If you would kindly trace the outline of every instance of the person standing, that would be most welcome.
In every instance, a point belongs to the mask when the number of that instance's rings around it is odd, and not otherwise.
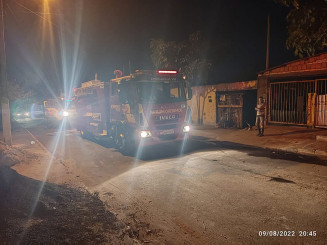
[[[256,117],[256,126],[258,130],[258,134],[257,135],[261,137],[264,135],[264,126],[265,114],[266,104],[262,96],[260,96],[258,102],[257,106],[255,108],[256,112],[257,110]]]

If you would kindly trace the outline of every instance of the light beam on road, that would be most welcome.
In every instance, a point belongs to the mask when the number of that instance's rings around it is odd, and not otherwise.
[[[80,73],[82,69],[82,58],[80,54],[80,44],[82,20],[83,3],[81,2],[75,6],[76,12],[71,14],[76,17],[73,28],[68,30],[67,29],[66,21],[63,15],[60,15],[57,21],[59,21],[59,25],[54,25],[53,18],[48,19],[42,18],[41,53],[42,59],[50,59],[56,73],[58,80],[62,80],[64,93],[65,98],[70,98],[73,94],[73,89],[75,85],[80,79]],[[20,241],[23,241],[23,239],[26,234],[27,230],[38,204],[53,163],[56,155],[59,150],[65,154],[66,149],[65,138],[65,133],[68,119],[64,118],[57,129],[58,135],[56,133],[52,143],[53,149],[38,192],[31,210],[30,209],[29,218],[20,237]],[[27,49],[22,49],[23,56],[27,60],[29,65],[32,67],[34,72],[38,75],[40,80],[44,83],[49,92],[55,99],[59,96],[54,91],[51,85],[50,79],[47,79],[46,71],[45,73],[32,58],[32,56]],[[49,1],[45,0],[43,3],[43,12],[48,13],[50,12],[50,8]],[[55,33],[58,33],[60,42],[58,46],[56,43]],[[58,63],[61,67],[62,74],[59,74]],[[60,52],[56,52],[58,47],[60,48]],[[58,62],[58,57],[62,58],[60,62]],[[67,109],[67,104],[65,104],[64,109]],[[51,57],[45,57],[47,53]],[[56,26],[59,30],[54,31]]]
[[[44,188],[44,186],[47,181],[48,176],[52,165],[55,158],[55,155],[58,149],[60,139],[63,133],[63,138],[65,133],[65,132],[61,130],[63,129],[65,125],[65,121],[63,120],[60,125],[59,128],[58,132],[60,133],[55,137],[54,144],[54,148],[49,160],[47,167],[42,180],[41,183],[39,190],[33,204],[29,214],[28,219],[25,225],[24,224],[24,229],[20,237],[18,244],[22,241],[27,232],[27,230],[29,226],[37,206],[39,202],[39,200]]]

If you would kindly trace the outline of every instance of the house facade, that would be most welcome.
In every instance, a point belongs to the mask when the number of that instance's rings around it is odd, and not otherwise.
[[[192,87],[193,98],[187,103],[192,113],[192,121],[196,124],[216,126],[225,128],[229,127],[240,128],[249,124],[254,126],[255,116],[255,112],[254,108],[256,104],[257,92],[257,80],[249,81],[231,83],[227,83],[212,85]]]
[[[258,74],[257,96],[263,96],[267,102],[267,123],[286,124],[320,127],[327,127],[327,53],[322,53],[312,57],[293,61],[270,69],[262,72]]]

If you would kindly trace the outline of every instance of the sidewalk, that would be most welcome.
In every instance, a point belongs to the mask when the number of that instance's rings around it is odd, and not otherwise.
[[[266,125],[264,137],[258,137],[255,129],[250,130],[246,129],[226,129],[207,126],[193,126],[191,135],[205,137],[214,140],[231,142],[246,145],[257,147],[265,149],[278,150],[299,154],[319,157],[325,161],[327,158],[327,129],[311,128],[291,126]]]

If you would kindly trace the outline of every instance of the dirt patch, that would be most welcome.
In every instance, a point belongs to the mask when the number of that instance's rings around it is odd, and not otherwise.
[[[45,183],[28,178],[21,175],[8,167],[0,167],[0,213],[2,214],[0,220],[0,240],[5,243],[45,243],[50,241],[53,243],[89,243],[93,242],[100,243],[111,243],[119,241],[124,241],[127,237],[123,234],[128,234],[128,230],[122,222],[119,222],[114,214],[106,210],[105,206],[96,194],[92,194],[82,189],[74,189],[67,186]]]
[[[0,142],[0,241],[5,244],[28,243],[52,243],[56,244],[87,243],[132,244],[136,238],[128,225],[118,219],[115,214],[110,211],[110,204],[105,205],[96,193],[91,193],[79,183],[77,176],[73,175],[71,170],[64,161],[53,158],[46,153],[42,153],[21,147],[11,147]]]
[[[9,146],[0,141],[0,166],[12,166],[19,163],[28,163],[37,160],[38,158],[37,154],[32,153],[21,148],[12,146]]]
[[[50,241],[53,243],[89,243],[93,242],[100,243],[126,242],[130,239],[124,235],[129,233],[129,228],[119,221],[114,214],[106,210],[105,206],[96,194],[92,194],[82,189],[75,189],[62,185],[57,185],[34,180],[23,176],[8,167],[0,167],[0,213],[2,214],[0,220],[0,240],[5,243],[45,243]]]

